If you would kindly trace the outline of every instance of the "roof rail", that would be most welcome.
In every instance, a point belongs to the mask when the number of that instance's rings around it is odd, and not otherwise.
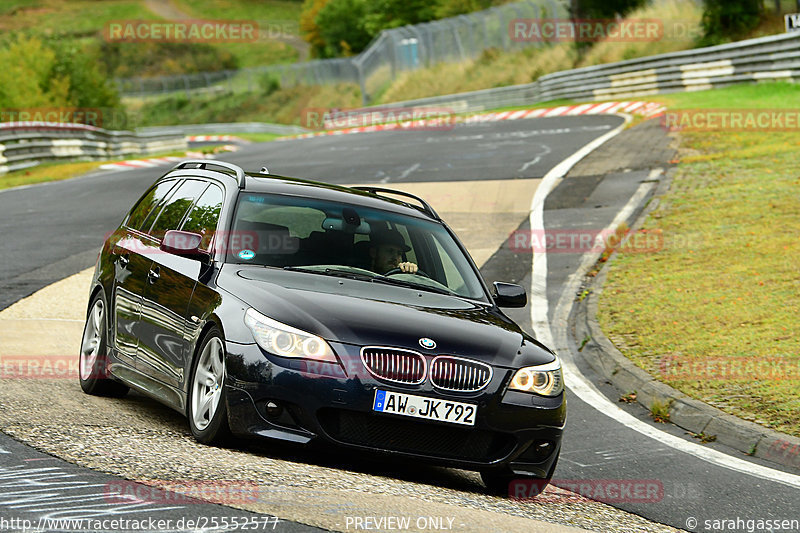
[[[188,160],[180,162],[170,170],[175,170],[191,168],[195,168],[214,171],[214,168],[208,168],[209,166],[213,167],[216,166],[233,172],[237,180],[239,188],[242,189],[245,187],[245,179],[246,175],[244,170],[239,166],[234,164],[216,160]]]
[[[385,188],[366,186],[356,186],[350,188],[357,190],[366,192],[380,197],[379,193],[392,194],[413,199],[419,202],[421,206],[417,206],[403,202],[410,206],[421,210],[433,218],[441,220],[437,213],[433,209],[428,202],[417,196],[406,192]]]

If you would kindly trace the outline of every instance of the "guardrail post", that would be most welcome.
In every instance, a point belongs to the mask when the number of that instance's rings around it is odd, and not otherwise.
[[[464,51],[456,22],[455,20],[451,22],[450,27],[453,33],[455,42],[458,50],[461,61],[463,61],[466,59]]]
[[[369,97],[367,93],[366,86],[365,76],[363,71],[362,64],[356,60],[353,60],[353,64],[354,64],[357,70],[358,79],[360,88],[362,95],[362,105],[367,106],[369,103]]]

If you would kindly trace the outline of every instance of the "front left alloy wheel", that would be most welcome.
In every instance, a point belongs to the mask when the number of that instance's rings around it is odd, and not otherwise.
[[[218,330],[214,328],[206,334],[195,359],[191,376],[190,391],[188,406],[188,416],[191,430],[196,440],[204,444],[217,445],[224,444],[230,434],[228,423],[224,389],[225,377],[225,354],[224,343]]]

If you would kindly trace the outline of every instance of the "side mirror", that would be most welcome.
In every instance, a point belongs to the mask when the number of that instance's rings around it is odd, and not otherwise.
[[[494,298],[495,302],[498,307],[517,308],[524,307],[527,303],[527,296],[524,288],[516,284],[501,282],[494,282],[495,293]]]
[[[172,254],[193,259],[201,259],[208,255],[200,249],[203,237],[196,233],[174,230],[170,230],[165,233],[160,246],[160,250]]]

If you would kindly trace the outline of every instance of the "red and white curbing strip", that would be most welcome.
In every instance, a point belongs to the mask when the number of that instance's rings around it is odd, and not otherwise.
[[[202,135],[200,136],[187,136],[187,142],[248,142],[236,136],[226,135]]]
[[[200,152],[189,151],[182,157],[174,156],[137,160],[131,160],[101,165],[99,168],[106,170],[127,170],[137,168],[148,168],[162,166],[179,162],[188,159],[214,159],[216,154],[208,154]],[[225,145],[220,148],[220,152],[233,152],[238,151],[240,147],[233,145]]]
[[[174,157],[162,157],[158,158],[137,160],[129,160],[113,163],[101,165],[99,168],[108,170],[113,169],[123,169],[146,168],[155,167],[164,165],[182,160],[184,158]]]
[[[187,152],[186,157],[180,157],[174,156],[137,160],[129,160],[101,165],[99,168],[106,170],[129,170],[139,168],[149,168],[163,166],[186,160],[188,158],[196,159],[201,158],[214,158],[211,156],[200,153]]]
[[[527,110],[497,112],[455,117],[455,122],[466,124],[549,117],[627,113],[651,118],[666,112],[666,107],[660,103],[635,101],[627,102],[606,102],[595,104],[584,104]],[[335,130],[329,130],[302,134],[297,136],[283,137],[275,140],[287,140],[301,138],[309,138],[327,135],[339,135],[379,131],[412,129],[416,122],[425,128],[425,120],[410,122],[398,123],[380,124]]]

